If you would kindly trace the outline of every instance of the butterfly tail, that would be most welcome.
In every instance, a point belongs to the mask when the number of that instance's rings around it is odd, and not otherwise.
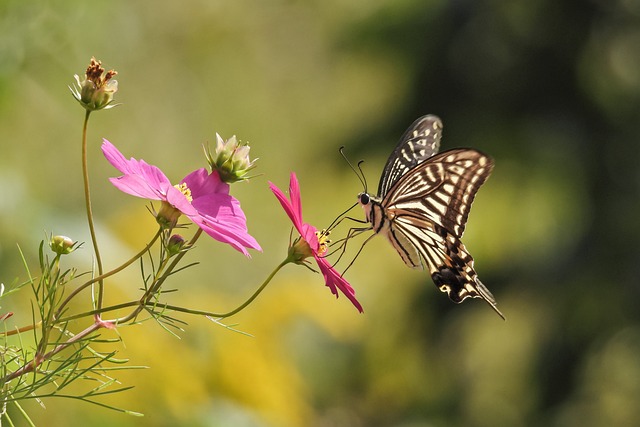
[[[504,320],[506,320],[503,314],[498,310],[496,301],[492,294],[479,279],[468,263],[463,270],[444,266],[432,274],[432,279],[438,288],[443,292],[447,294],[452,301],[459,304],[467,298],[483,298],[499,316]]]
[[[499,316],[504,320],[506,320],[505,316],[501,312],[497,307],[497,303],[496,303],[495,299],[489,290],[484,285],[477,276],[475,280],[476,284],[476,288],[480,297],[484,299]]]

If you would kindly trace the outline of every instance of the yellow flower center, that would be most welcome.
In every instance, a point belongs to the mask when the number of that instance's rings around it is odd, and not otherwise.
[[[186,184],[187,183],[183,183],[179,184],[176,184],[174,187],[180,191],[187,199],[190,203],[193,201],[192,194],[191,196],[191,191]]]
[[[328,248],[328,244],[331,242],[328,238],[328,237],[330,233],[331,232],[324,229],[320,231],[316,231],[316,237],[317,235],[319,245],[317,253],[321,256],[326,252]]]

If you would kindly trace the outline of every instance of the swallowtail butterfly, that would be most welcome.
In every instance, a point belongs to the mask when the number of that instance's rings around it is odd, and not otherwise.
[[[377,198],[365,192],[358,194],[358,199],[374,232],[387,237],[407,266],[427,268],[436,286],[454,302],[459,303],[468,298],[482,298],[504,319],[503,315],[497,308],[494,297],[477,276],[473,259],[461,241],[472,202],[479,188],[489,176],[493,167],[492,159],[479,151],[472,149],[452,149],[438,154],[443,125],[439,117],[428,115],[415,121],[404,134],[387,161],[380,180]]]

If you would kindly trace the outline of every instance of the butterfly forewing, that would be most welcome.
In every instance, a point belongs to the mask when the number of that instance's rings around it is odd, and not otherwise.
[[[443,227],[459,239],[464,231],[471,205],[479,188],[486,180],[490,174],[493,166],[492,160],[484,154],[472,149],[453,149],[437,155],[407,173],[394,185],[383,199],[382,203],[389,217],[410,216],[418,219],[425,218]]]
[[[431,115],[427,115],[416,120],[407,130],[402,137],[387,161],[382,174],[378,190],[378,195],[383,198],[392,186],[406,173],[438,152],[442,133],[442,122],[438,117]]]

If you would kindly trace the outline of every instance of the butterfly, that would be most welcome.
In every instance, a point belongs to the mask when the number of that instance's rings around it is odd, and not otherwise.
[[[461,241],[472,202],[479,188],[489,176],[493,167],[493,159],[474,149],[465,148],[448,150],[438,154],[443,126],[441,120],[432,114],[418,119],[407,129],[387,161],[381,176],[377,196],[373,196],[364,191],[358,195],[359,204],[363,207],[366,218],[374,232],[387,237],[406,265],[415,268],[427,268],[435,285],[455,303],[460,303],[468,298],[482,298],[504,319],[503,315],[497,308],[495,298],[479,279],[474,268],[474,260]]]

